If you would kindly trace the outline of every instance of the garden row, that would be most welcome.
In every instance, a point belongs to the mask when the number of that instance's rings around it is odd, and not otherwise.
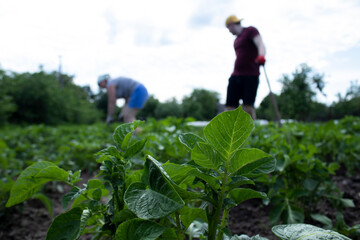
[[[62,228],[75,239],[83,233],[90,233],[102,237],[107,236],[125,239],[139,234],[150,239],[183,239],[187,236],[206,236],[210,239],[232,237],[227,228],[227,219],[230,209],[248,199],[257,198],[263,199],[263,204],[270,204],[272,208],[270,218],[272,224],[289,224],[316,221],[324,228],[335,230],[350,237],[359,236],[359,225],[348,225],[342,214],[343,209],[355,206],[353,200],[345,197],[332,181],[332,176],[344,172],[350,177],[360,170],[360,148],[358,144],[360,137],[360,118],[346,118],[338,122],[329,122],[325,124],[311,124],[289,123],[280,128],[275,125],[256,126],[253,132],[253,123],[249,116],[240,110],[221,114],[210,122],[204,129],[188,126],[189,119],[169,118],[163,121],[149,120],[141,126],[142,130],[137,136],[131,135],[140,122],[118,126],[113,136],[115,125],[108,128],[102,125],[86,126],[64,126],[58,127],[34,126],[27,128],[3,129],[0,147],[2,151],[0,176],[3,180],[0,193],[3,207],[6,202],[9,207],[32,197],[47,182],[53,180],[64,182],[73,188],[63,199],[64,208],[69,210],[55,219],[48,233],[48,239],[57,239],[56,233]],[[99,177],[90,180],[85,187],[77,186],[81,173],[76,170],[95,171],[100,164]],[[317,212],[317,206],[327,200],[334,208],[336,219]],[[295,230],[283,225],[274,229],[275,234],[283,239],[287,239],[285,235]],[[65,223],[70,217],[79,224],[70,228]],[[20,176],[14,186],[14,177],[31,164]],[[136,234],[132,236],[123,235],[124,232]],[[309,228],[305,232],[320,231]],[[111,200],[103,204],[103,198]],[[2,215],[7,211],[2,207]],[[241,239],[238,235],[231,239]]]

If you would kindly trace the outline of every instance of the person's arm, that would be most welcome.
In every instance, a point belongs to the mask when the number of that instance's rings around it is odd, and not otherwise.
[[[116,87],[115,85],[111,85],[107,87],[108,98],[108,102],[107,117],[112,119],[113,116],[115,111],[116,105]]]
[[[253,41],[256,46],[258,50],[258,56],[263,55],[261,56],[265,56],[265,47],[262,39],[260,35],[258,35],[254,37],[253,40]]]
[[[258,51],[258,55],[255,60],[256,63],[263,66],[264,65],[266,60],[265,59],[265,48],[264,44],[260,35],[258,35],[253,38],[253,41],[256,46]]]

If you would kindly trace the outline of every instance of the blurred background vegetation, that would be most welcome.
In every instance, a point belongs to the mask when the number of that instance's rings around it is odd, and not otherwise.
[[[44,72],[40,66],[39,71],[34,73],[16,73],[0,69],[0,125],[9,123],[16,124],[45,124],[54,125],[66,123],[77,124],[95,123],[103,120],[106,114],[107,98],[106,92],[93,93],[89,86],[78,86],[73,83],[73,76],[59,73],[55,71],[50,73]],[[323,91],[325,85],[322,75],[315,73],[307,64],[301,64],[291,76],[285,75],[279,80],[282,84],[281,94],[275,96],[282,119],[290,119],[307,122],[316,121],[325,121],[333,119],[341,119],[346,116],[360,116],[360,87],[357,81],[353,82],[344,96],[338,95],[338,100],[329,105],[317,101],[316,96],[320,94],[327,95]],[[141,119],[151,118],[162,119],[170,116],[182,118],[191,117],[201,121],[208,121],[218,114],[223,107],[220,103],[219,93],[203,89],[194,89],[190,95],[183,98],[181,102],[173,98],[162,103],[152,94],[144,107],[137,117]],[[275,114],[269,96],[266,96],[257,108],[258,119],[275,120]]]

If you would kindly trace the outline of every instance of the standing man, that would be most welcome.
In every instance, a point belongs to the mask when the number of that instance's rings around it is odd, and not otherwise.
[[[119,119],[123,119],[125,123],[129,123],[136,120],[136,115],[144,106],[148,98],[148,94],[147,90],[144,85],[130,78],[122,77],[111,79],[109,75],[107,74],[98,77],[98,84],[100,88],[107,88],[108,98],[108,102],[106,123],[108,124],[112,122],[116,106],[116,100],[119,98],[125,98],[125,103],[119,116]]]
[[[234,42],[234,46],[236,57],[233,73],[230,76],[227,91],[226,110],[233,110],[239,106],[239,100],[242,99],[242,106],[243,110],[250,114],[254,121],[256,118],[256,114],[254,106],[259,82],[259,74],[260,76],[259,66],[265,64],[265,48],[261,37],[258,30],[254,27],[243,27],[241,24],[242,19],[238,19],[235,15],[231,15],[226,20],[225,24],[229,31],[231,33],[237,37]]]

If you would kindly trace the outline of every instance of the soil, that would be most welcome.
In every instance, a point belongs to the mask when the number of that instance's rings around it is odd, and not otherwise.
[[[42,240],[46,238],[47,231],[54,217],[64,211],[61,205],[61,196],[69,190],[65,185],[64,192],[60,192],[53,187],[50,187],[46,194],[53,200],[53,215],[49,217],[49,214],[42,203],[37,200],[30,200],[25,203],[21,212],[19,205],[14,213],[10,214],[11,218],[5,219],[0,219],[0,240]],[[246,201],[230,211],[229,218],[229,228],[233,234],[245,234],[249,236],[254,236],[258,234],[271,240],[279,239],[272,233],[268,218],[271,207],[262,205],[260,200],[253,199]],[[340,190],[344,192],[344,197],[353,199],[356,208],[347,208],[343,213],[346,222],[350,227],[360,223],[360,176],[352,177],[336,176],[333,180]],[[319,211],[334,220],[335,218],[333,208],[328,204],[324,203],[320,207]],[[85,182],[92,176],[85,174],[83,178]],[[85,240],[90,239],[90,236],[84,236],[80,239]],[[316,222],[311,222],[310,224],[316,225]]]

